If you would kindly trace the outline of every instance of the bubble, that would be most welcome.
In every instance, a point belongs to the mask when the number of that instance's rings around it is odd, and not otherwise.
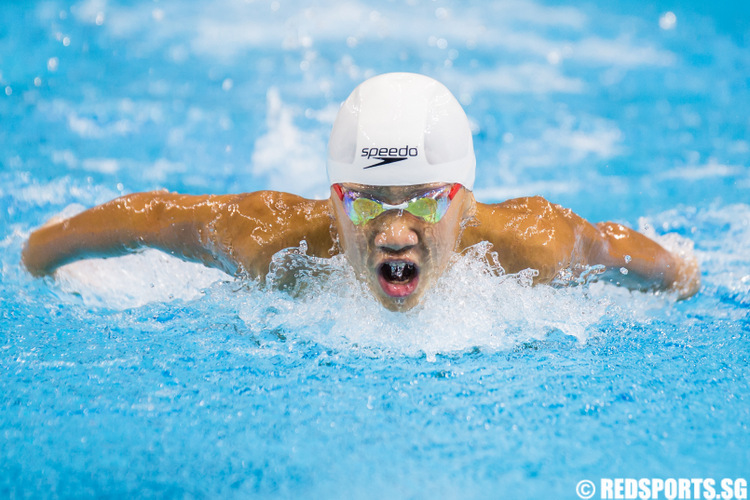
[[[51,72],[56,72],[59,66],[59,60],[57,57],[53,57],[48,59],[47,65],[47,69]]]
[[[670,30],[675,29],[677,20],[676,16],[673,12],[669,11],[662,15],[659,19],[659,25],[661,29],[666,30]]]

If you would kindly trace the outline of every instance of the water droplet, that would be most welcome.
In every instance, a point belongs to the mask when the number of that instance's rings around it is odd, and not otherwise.
[[[627,275],[629,271],[628,270],[627,268],[623,267],[620,268],[620,273],[624,275]]]
[[[670,30],[675,28],[677,20],[676,16],[673,12],[669,11],[662,15],[659,19],[659,25],[661,29],[666,30]]]
[[[624,258],[626,264],[631,262],[632,259],[630,255],[625,255]]]

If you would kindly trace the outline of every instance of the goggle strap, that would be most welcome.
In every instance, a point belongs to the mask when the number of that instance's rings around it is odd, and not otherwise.
[[[457,183],[452,186],[448,196],[450,201],[452,201],[455,196],[458,192],[462,186],[460,183]]]
[[[344,194],[342,188],[340,184],[337,183],[332,186],[335,192],[342,202],[344,198]]]

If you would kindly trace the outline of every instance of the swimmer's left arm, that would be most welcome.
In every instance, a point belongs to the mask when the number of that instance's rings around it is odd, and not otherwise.
[[[687,298],[695,294],[700,286],[700,272],[696,259],[685,259],[668,251],[656,242],[630,228],[611,222],[592,224],[569,210],[553,204],[541,197],[528,197],[515,199],[492,205],[477,203],[477,226],[466,228],[461,243],[466,246],[482,241],[489,241],[498,255],[505,272],[514,273],[527,268],[535,269],[538,273],[534,283],[548,283],[554,280],[562,270],[602,265],[606,268],[599,278],[637,290],[667,289],[676,290],[680,298]]]
[[[642,234],[625,226],[610,221],[592,225],[583,220],[581,233],[584,243],[583,257],[588,265],[604,265],[607,269],[599,278],[618,283],[633,289],[670,289],[676,291],[681,300],[696,294],[700,287],[700,270],[695,257],[683,258],[665,249],[661,245]]]

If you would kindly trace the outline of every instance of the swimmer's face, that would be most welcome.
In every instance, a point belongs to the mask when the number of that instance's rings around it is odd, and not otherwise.
[[[473,206],[473,195],[462,187],[455,192],[447,210],[438,222],[433,223],[402,209],[389,209],[367,221],[359,220],[355,224],[348,215],[342,200],[334,185],[331,191],[331,200],[340,242],[346,256],[360,278],[366,282],[373,293],[386,308],[395,311],[405,311],[417,305],[422,297],[444,270],[457,246],[460,235],[462,221],[470,216]],[[351,193],[392,205],[399,205],[441,188],[449,191],[451,186],[439,183],[410,186],[380,187],[346,183],[340,185],[344,193]],[[412,205],[412,211],[418,212],[420,205]]]

